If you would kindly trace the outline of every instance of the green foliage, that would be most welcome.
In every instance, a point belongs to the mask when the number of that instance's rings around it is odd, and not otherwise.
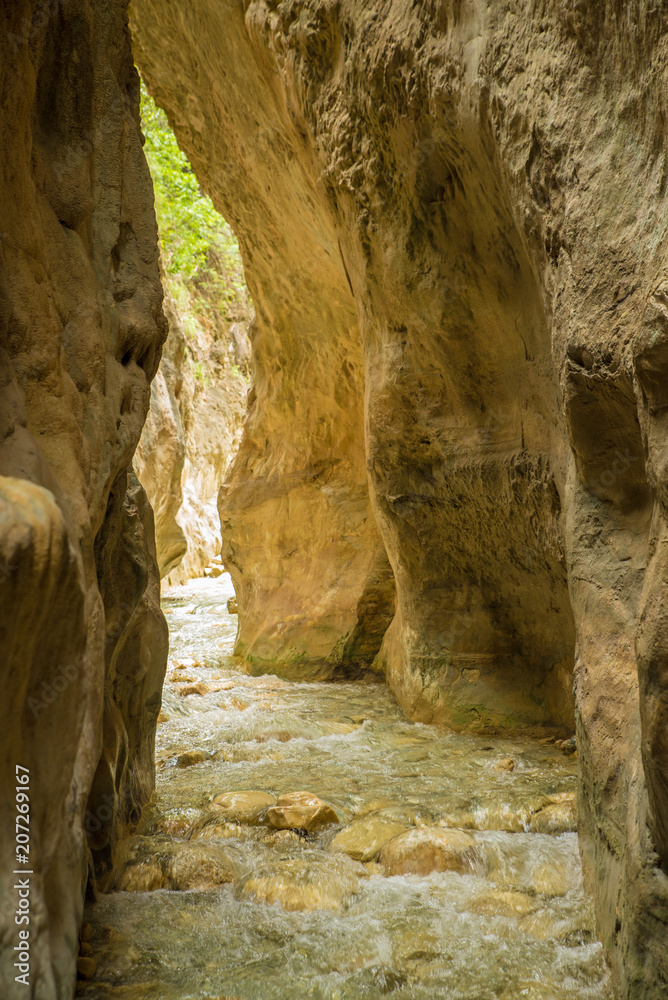
[[[235,301],[243,305],[246,295],[242,264],[237,241],[231,229],[216,211],[209,197],[203,194],[190,164],[178,145],[164,113],[148,94],[142,80],[141,99],[142,128],[146,139],[144,149],[154,183],[155,205],[164,269],[168,274],[195,285],[200,294],[198,310],[227,313]]]
[[[200,361],[195,362],[193,366],[194,374],[197,381],[204,387],[209,384],[209,375],[204,362]]]

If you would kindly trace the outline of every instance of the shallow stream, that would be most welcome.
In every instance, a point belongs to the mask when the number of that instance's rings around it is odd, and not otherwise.
[[[126,843],[115,889],[88,907],[86,918],[93,929],[86,949],[97,963],[93,979],[79,983],[78,997],[138,1000],[293,1000],[355,1000],[388,997],[416,1000],[610,1000],[609,981],[581,876],[573,814],[576,760],[554,743],[462,735],[407,721],[382,683],[291,683],[271,676],[251,677],[232,656],[237,619],[227,613],[230,578],[197,580],[168,592],[163,601],[171,635],[170,661],[157,736],[157,792],[137,837]],[[316,828],[277,829],[268,824],[266,808],[246,806],[246,822],[238,823],[228,807],[210,804],[222,792],[263,791],[267,802],[297,790],[313,793],[328,804],[330,820]],[[381,844],[417,827],[425,837],[408,856],[407,868],[424,866],[451,830],[465,829],[455,869],[422,874],[395,874]]]

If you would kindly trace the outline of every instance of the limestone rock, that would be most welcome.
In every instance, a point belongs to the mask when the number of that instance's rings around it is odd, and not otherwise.
[[[99,874],[112,863],[116,840],[135,825],[154,784],[153,741],[166,655],[166,628],[160,611],[150,508],[129,468],[144,420],[165,334],[150,178],[142,151],[138,117],[138,90],[123,0],[78,0],[64,6],[17,1],[3,7],[0,46],[3,189],[0,207],[0,635],[3,795],[15,786],[15,763],[29,768],[32,810],[31,863],[38,875],[32,883],[31,905],[40,916],[31,931],[31,984],[46,999],[72,995],[76,974],[76,942],[91,857]],[[14,843],[14,818],[7,810],[0,836],[0,896],[12,898],[10,849]],[[12,943],[7,939],[0,955],[0,980],[8,1000],[26,993],[14,979]]]
[[[236,890],[237,896],[271,904],[278,902],[283,909],[289,911],[337,910],[355,895],[358,889],[360,877],[367,876],[363,868],[346,858],[331,856],[325,861],[306,854],[302,854],[267,865],[248,875],[240,882]]]
[[[531,817],[530,827],[532,832],[556,835],[562,833],[577,830],[577,822],[575,805],[574,801],[559,802],[546,805]]]
[[[207,755],[204,751],[196,750],[191,750],[180,754],[177,758],[177,765],[182,768],[189,767],[206,761]]]
[[[97,967],[96,962],[91,957],[85,956],[80,956],[76,961],[76,969],[78,977],[85,980],[92,979],[95,974]]]
[[[255,825],[259,822],[269,808],[276,803],[276,798],[271,794],[259,791],[236,791],[238,792],[223,793],[216,796],[212,803],[221,822],[232,822]]]
[[[174,584],[205,573],[214,577],[222,574],[222,567],[208,568],[221,546],[220,523],[217,508],[217,493],[226,469],[238,446],[246,405],[248,385],[242,374],[233,368],[228,358],[219,356],[223,345],[234,340],[226,324],[217,316],[215,322],[203,323],[192,313],[187,316],[188,336],[177,302],[169,290],[170,275],[164,275],[166,285],[165,308],[169,330],[160,367],[152,385],[150,408],[135,459],[136,468],[156,511],[156,539],[161,576]],[[240,323],[233,324],[237,340],[247,340],[245,333],[252,315],[249,307]],[[203,369],[206,377],[197,377]]]
[[[534,912],[538,907],[535,899],[525,893],[492,889],[488,892],[473,899],[468,908],[476,913],[507,917],[519,917]]]
[[[309,792],[300,791],[286,794],[279,797],[275,805],[270,807],[266,813],[267,823],[277,829],[305,829],[311,831],[316,831],[328,825],[340,822],[336,811],[331,805]]]
[[[355,860],[362,862],[369,862],[377,855],[381,848],[391,840],[407,830],[405,824],[386,819],[380,816],[372,815],[356,819],[336,835],[329,846],[332,851],[344,853]]]
[[[226,846],[174,841],[157,838],[131,837],[123,843],[119,849],[115,870],[106,887],[115,891],[146,892],[164,888],[177,891],[209,889],[224,883],[236,882],[240,876],[240,863],[235,854]]]
[[[410,830],[393,839],[380,851],[379,859],[387,875],[426,875],[432,872],[454,871],[463,874],[475,873],[480,863],[480,858],[475,839],[469,834],[463,831],[429,827],[418,827]]]
[[[220,497],[226,552],[239,598],[239,651],[261,668],[309,676],[339,667],[362,633],[383,644],[375,662],[412,718],[481,730],[548,726],[572,733],[574,665],[584,869],[620,994],[659,1000],[668,988],[665,926],[668,921],[668,788],[665,778],[668,688],[665,406],[668,250],[661,234],[668,193],[657,158],[665,143],[665,10],[626,2],[479,6],[312,0],[300,5],[254,3],[222,8],[210,0],[166,6],[158,0],[133,0],[137,60],[203,182],[239,236],[258,316],[252,338],[256,378],[240,453]],[[387,629],[394,602],[381,583],[385,558],[397,579],[396,614]]]

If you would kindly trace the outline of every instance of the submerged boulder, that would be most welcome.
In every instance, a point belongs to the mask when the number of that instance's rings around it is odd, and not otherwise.
[[[330,851],[343,853],[356,860],[362,862],[369,862],[375,857],[383,846],[406,831],[406,825],[377,815],[371,815],[355,819],[350,825],[339,832],[334,838],[330,846]]]
[[[289,911],[311,911],[320,909],[337,910],[358,892],[360,878],[366,876],[365,870],[347,858],[332,856],[323,859],[304,853],[269,864],[246,876],[239,884],[236,891],[238,898],[247,898],[271,904],[278,902],[283,909]]]
[[[481,862],[480,856],[475,839],[469,834],[463,831],[428,827],[420,827],[409,830],[390,841],[380,852],[380,861],[387,875],[425,875],[435,872],[453,871],[462,874],[473,874]]]
[[[204,890],[226,883],[236,882],[241,874],[239,860],[229,848],[137,836],[129,839],[122,846],[114,874],[107,889],[130,892],[148,892],[160,889],[179,890]]]

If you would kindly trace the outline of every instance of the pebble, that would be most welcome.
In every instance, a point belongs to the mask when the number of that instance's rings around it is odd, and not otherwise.
[[[76,963],[77,974],[80,979],[91,979],[95,974],[97,968],[96,963],[92,958],[85,956],[81,956],[77,958]]]

